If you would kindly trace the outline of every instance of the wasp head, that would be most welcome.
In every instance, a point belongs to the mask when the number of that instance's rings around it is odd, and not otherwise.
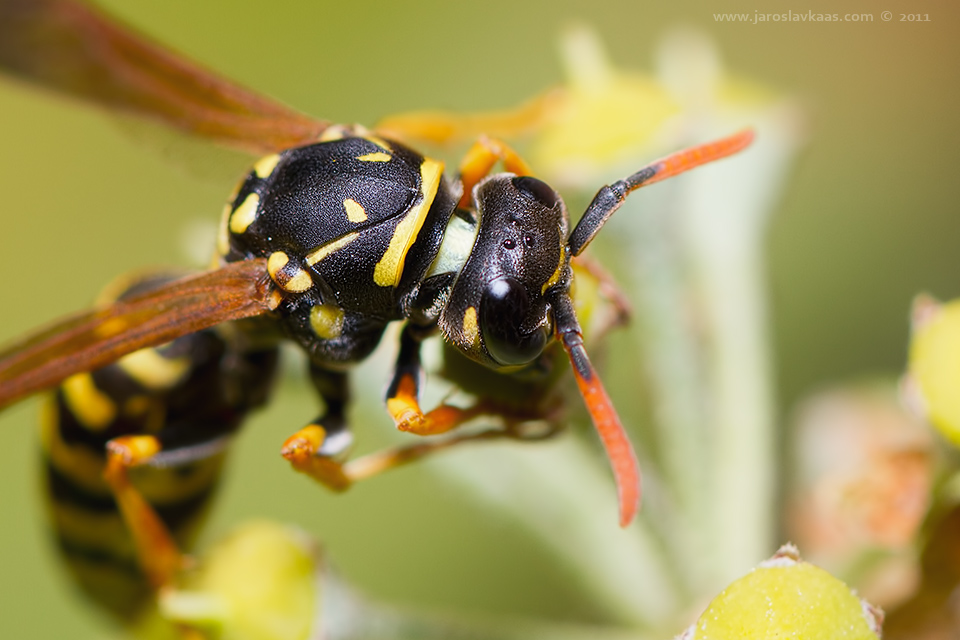
[[[523,366],[537,360],[553,332],[546,291],[570,286],[569,255],[566,244],[568,218],[564,203],[556,191],[538,179],[510,174],[497,174],[479,183],[473,191],[473,204],[479,218],[479,230],[472,250],[453,286],[448,302],[440,319],[440,326],[447,339],[473,359],[494,368]]]

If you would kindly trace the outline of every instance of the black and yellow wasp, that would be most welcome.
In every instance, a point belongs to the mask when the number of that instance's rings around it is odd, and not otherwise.
[[[385,405],[399,429],[420,435],[441,435],[478,416],[497,417],[503,425],[478,437],[521,436],[516,426],[542,416],[533,399],[565,354],[617,478],[622,526],[631,522],[640,499],[639,473],[631,445],[586,353],[571,294],[572,264],[632,190],[742,150],[752,139],[750,131],[672,155],[600,190],[572,230],[563,200],[553,188],[532,176],[526,163],[505,143],[483,137],[466,154],[456,179],[445,177],[443,164],[397,141],[403,137],[439,138],[428,116],[383,131],[336,125],[297,113],[188,62],[74,0],[0,0],[0,69],[13,76],[261,156],[231,196],[222,216],[214,268],[196,275],[153,273],[126,278],[111,286],[108,303],[58,323],[0,352],[0,408],[43,389],[56,388],[46,416],[43,440],[48,483],[63,549],[82,584],[115,612],[128,612],[152,589],[169,584],[180,567],[185,534],[205,506],[226,445],[248,412],[268,400],[280,341],[292,341],[307,353],[310,378],[323,402],[324,411],[288,439],[281,450],[294,467],[335,490],[432,449],[413,447],[347,463],[352,438],[345,417],[350,366],[370,355],[390,322],[402,321],[399,350]],[[453,358],[482,365],[527,398],[526,404],[486,386],[466,408],[445,404],[424,412],[417,401],[422,384],[421,342],[439,332]],[[93,536],[75,522],[94,517],[115,523],[110,536]],[[500,161],[507,172],[490,174]]]

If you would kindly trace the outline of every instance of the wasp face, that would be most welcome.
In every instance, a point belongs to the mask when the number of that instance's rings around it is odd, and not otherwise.
[[[546,346],[552,329],[548,303],[544,295],[549,288],[569,285],[568,266],[569,258],[565,243],[568,223],[564,204],[556,192],[539,179],[499,173],[476,185],[473,196],[474,205],[479,217],[479,232],[472,251],[452,288],[449,300],[440,321],[441,328],[448,339],[473,359],[494,368],[520,366],[533,362]]]

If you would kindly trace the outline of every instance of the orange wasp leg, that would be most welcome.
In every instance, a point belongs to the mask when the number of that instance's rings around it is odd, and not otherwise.
[[[400,348],[393,381],[387,393],[386,406],[398,429],[419,435],[437,435],[444,434],[479,416],[486,415],[500,417],[506,426],[466,433],[372,453],[348,462],[344,462],[350,443],[343,414],[348,398],[345,374],[316,368],[311,370],[313,381],[327,405],[326,413],[287,439],[281,452],[296,470],[335,491],[344,491],[356,482],[462,443],[507,438],[522,440],[542,439],[558,431],[560,426],[551,422],[548,430],[532,431],[523,427],[531,422],[531,416],[482,398],[466,409],[444,404],[426,413],[420,409],[418,394],[422,373],[419,350],[421,342],[431,333],[430,329],[407,323],[401,335]]]
[[[471,147],[466,153],[460,165],[459,174],[463,192],[458,206],[462,208],[468,208],[471,203],[473,189],[484,177],[488,175],[498,161],[502,161],[507,172],[523,176],[532,175],[531,167],[512,148],[502,141],[482,135]]]
[[[549,421],[547,430],[528,432],[523,429],[524,420],[515,421],[508,413],[498,413],[491,408],[487,410],[477,411],[476,415],[484,414],[499,415],[508,423],[505,427],[494,427],[473,432],[453,434],[448,437],[423,442],[408,446],[393,448],[372,453],[350,461],[345,466],[346,473],[355,481],[372,477],[386,471],[424,458],[434,453],[446,450],[465,443],[490,441],[507,438],[515,440],[528,441],[541,440],[551,437],[560,431],[561,427],[559,423]]]
[[[629,323],[632,313],[632,307],[627,297],[611,274],[596,260],[590,254],[581,254],[570,263],[576,278],[589,277],[596,281],[601,297],[611,305],[613,312],[610,322],[603,326],[599,334],[604,336],[608,330],[621,326],[625,326]]]
[[[375,130],[381,135],[406,141],[414,141],[418,143],[447,144],[469,141],[485,134],[500,138],[512,139],[534,133],[553,121],[561,106],[563,95],[561,90],[551,90],[539,95],[517,107],[500,110],[471,113],[456,113],[438,110],[407,112],[386,117],[376,125]]]
[[[340,492],[348,489],[354,480],[346,473],[342,462],[322,454],[322,447],[327,438],[327,432],[323,427],[317,424],[310,424],[297,432],[286,440],[281,450],[282,456],[289,461],[296,471],[307,475],[332,490]]]
[[[495,427],[476,432],[457,434],[446,438],[378,451],[344,463],[320,454],[326,434],[320,425],[309,425],[289,438],[284,445],[283,454],[291,463],[296,470],[309,476],[318,482],[335,491],[344,491],[358,481],[367,479],[389,470],[465,443],[489,441],[504,438],[519,440],[540,440],[559,432],[559,426],[551,423],[550,428],[542,432],[527,433],[520,428],[523,418],[516,418],[505,412],[499,412],[482,401],[465,410],[444,404],[420,417],[428,433],[406,429],[420,435],[442,434],[459,426],[470,419],[482,415],[498,415],[508,422],[507,427]]]
[[[400,339],[400,348],[393,379],[387,393],[386,408],[399,430],[425,436],[443,434],[480,415],[498,413],[487,403],[481,401],[466,409],[459,408],[451,405],[443,404],[425,414],[421,409],[418,398],[423,374],[420,356],[420,347],[423,340],[429,335],[430,331],[409,323],[403,329]]]
[[[159,440],[153,436],[126,436],[113,439],[107,445],[107,462],[104,472],[104,477],[113,494],[126,525],[134,539],[139,563],[152,586],[157,589],[170,585],[183,566],[183,555],[167,527],[154,509],[129,479],[129,468],[146,464],[163,450]]]
[[[296,470],[307,475],[327,487],[336,491],[344,491],[354,483],[462,443],[508,438],[519,440],[540,440],[559,431],[559,425],[550,423],[550,429],[530,432],[522,427],[530,421],[530,416],[514,412],[482,399],[466,409],[444,404],[425,414],[421,411],[417,397],[419,370],[419,359],[417,351],[416,362],[411,362],[411,350],[417,350],[420,342],[405,330],[401,348],[402,356],[395,382],[387,400],[388,411],[394,419],[399,429],[420,435],[437,435],[446,433],[481,415],[500,416],[506,425],[408,446],[392,448],[370,454],[345,463],[334,457],[344,453],[343,445],[324,446],[338,435],[339,416],[336,408],[320,419],[298,431],[285,442],[282,453]],[[330,434],[322,423],[334,425]]]
[[[287,439],[280,452],[291,464],[296,471],[303,473],[332,490],[340,492],[346,490],[352,484],[352,480],[344,471],[342,461],[346,456],[352,443],[345,417],[345,410],[350,401],[347,374],[341,371],[334,371],[311,365],[310,370],[311,381],[326,404],[326,412]]]
[[[425,414],[421,410],[418,399],[418,385],[411,373],[405,373],[399,379],[395,393],[386,400],[387,409],[399,430],[423,436],[443,434],[480,415],[491,413],[490,409],[481,402],[465,409],[450,405],[442,404]]]

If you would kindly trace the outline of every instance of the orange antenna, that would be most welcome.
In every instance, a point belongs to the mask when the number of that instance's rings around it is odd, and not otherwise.
[[[612,214],[620,207],[629,194],[640,187],[649,185],[697,167],[729,156],[746,148],[754,140],[754,132],[749,128],[725,138],[677,152],[650,164],[628,177],[600,189],[571,234],[568,243],[573,256],[577,256],[589,244]]]
[[[556,295],[552,303],[557,336],[570,359],[578,387],[599,436],[603,444],[612,468],[617,486],[621,526],[626,527],[633,519],[638,511],[641,497],[641,480],[638,463],[631,443],[613,405],[588,357],[583,345],[581,329],[575,316],[572,302],[568,294]]]

